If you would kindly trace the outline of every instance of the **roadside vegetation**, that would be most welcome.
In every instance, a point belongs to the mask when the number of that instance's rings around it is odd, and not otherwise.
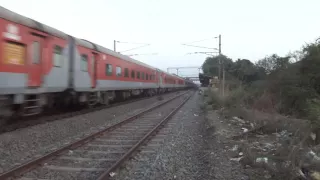
[[[218,63],[219,57],[225,63],[226,77],[226,88],[229,94],[225,101],[226,106],[240,105],[266,112],[276,112],[283,115],[298,118],[310,120],[315,126],[320,126],[320,44],[316,42],[304,46],[298,51],[291,53],[284,57],[281,57],[275,54],[266,57],[260,60],[253,62],[247,59],[243,59],[233,60],[224,55],[207,58],[203,65],[203,70],[204,74],[212,76],[218,76]]]
[[[206,104],[216,111],[232,126],[238,127],[239,133],[231,138],[235,145],[232,151],[237,151],[237,155],[231,158],[238,161],[244,165],[260,169],[268,172],[268,179],[315,179],[320,180],[320,62],[320,43],[314,42],[303,46],[300,50],[288,53],[288,55],[283,57],[273,54],[262,59],[251,61],[247,59],[241,59],[233,60],[224,55],[207,58],[203,65],[203,71],[205,75],[214,76],[218,76],[218,65],[219,59],[224,62],[226,74],[226,96],[222,98],[217,92],[210,89],[204,93]]]

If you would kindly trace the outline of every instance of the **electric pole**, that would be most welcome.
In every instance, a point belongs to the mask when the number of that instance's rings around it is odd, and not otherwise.
[[[114,40],[114,52],[116,52],[116,40]]]
[[[225,71],[224,64],[224,60],[221,61],[221,35],[219,35],[219,61],[221,65],[222,63],[222,97],[224,97],[225,80]],[[221,72],[220,70],[219,74]]]
[[[219,62],[218,69],[218,78],[220,83],[219,84],[220,88],[219,86],[219,94],[221,95],[222,88],[221,85],[222,87],[221,82],[221,56],[220,58],[221,52],[221,44],[220,37],[221,37],[219,34],[218,39],[219,37],[219,41],[218,56],[218,64]]]

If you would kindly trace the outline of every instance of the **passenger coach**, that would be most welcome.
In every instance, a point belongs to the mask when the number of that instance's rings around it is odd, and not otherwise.
[[[28,116],[41,113],[46,108],[67,108],[76,105],[84,105],[107,104],[111,101],[117,99],[126,99],[132,96],[146,95],[150,96],[155,94],[186,87],[185,79],[175,75],[170,74],[124,55],[118,53],[86,40],[75,38],[60,31],[31,19],[15,13],[0,6],[0,29],[1,33],[0,44],[0,120],[13,115],[22,116]]]

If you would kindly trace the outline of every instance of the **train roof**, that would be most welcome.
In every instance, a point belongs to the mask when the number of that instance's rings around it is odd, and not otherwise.
[[[93,49],[99,52],[100,52],[111,55],[118,58],[134,63],[151,69],[156,70],[156,68],[151,66],[147,64],[129,57],[130,56],[123,55],[114,51],[111,50],[102,46],[91,42],[87,40],[75,38],[77,44],[87,48]]]
[[[68,37],[68,35],[59,30],[56,29],[41,23],[34,20],[21,15],[11,11],[1,6],[0,7],[0,18],[1,18],[14,22],[18,24],[24,25],[31,28],[44,32],[63,39],[67,39]]]
[[[156,67],[157,71],[159,71],[165,74],[170,76],[179,78],[180,79],[184,80],[186,79],[175,74],[171,74],[167,72],[157,68]]]
[[[46,25],[41,23],[37,21],[19,14],[9,10],[1,6],[0,7],[0,18],[1,18],[29,27],[52,35],[63,39],[68,39],[69,35],[59,30]],[[96,51],[111,55],[118,58],[137,64],[151,69],[160,71],[168,75],[177,77],[181,79],[185,79],[179,76],[172,74],[171,74],[142,62],[134,59],[128,56],[120,54],[102,46],[83,39],[74,38],[76,43],[84,47],[96,50]]]
[[[68,39],[69,35],[61,31],[41,23],[37,21],[19,14],[9,10],[1,6],[0,7],[0,18],[1,18],[29,27],[52,35],[63,39]],[[97,45],[88,41],[76,38],[76,43],[80,45],[91,49],[95,49],[97,51],[105,53],[134,63],[148,68],[155,69],[155,67],[153,67],[144,63],[124,55],[122,55],[104,47],[99,45]]]

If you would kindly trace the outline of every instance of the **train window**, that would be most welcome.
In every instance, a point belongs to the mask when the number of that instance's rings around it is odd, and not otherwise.
[[[55,67],[61,67],[62,65],[62,59],[63,61],[62,57],[63,59],[62,51],[62,47],[56,45],[54,48],[53,53],[53,63]]]
[[[122,72],[121,67],[117,66],[116,69],[116,75],[118,76],[122,76]]]
[[[80,65],[81,71],[88,71],[88,56],[84,54],[82,54],[81,57],[81,64]]]
[[[3,52],[4,58],[4,63],[7,64],[19,65],[23,65],[25,64],[24,59],[25,61],[25,52],[26,52],[25,48],[26,47],[21,44],[16,43],[12,42],[8,42],[4,43],[4,48]]]
[[[34,41],[32,45],[33,52],[33,56],[32,60],[33,59],[32,63],[35,64],[39,64],[40,62],[40,46],[39,42],[35,41]]]
[[[131,72],[131,78],[133,78],[134,80],[135,76],[135,71],[133,69]]]
[[[127,68],[125,68],[125,72],[124,77],[129,77],[129,69]]]
[[[140,79],[145,80],[145,74],[146,73],[142,72],[142,78]]]
[[[110,64],[106,64],[106,75],[108,76],[112,76],[112,65]]]
[[[140,79],[140,72],[137,72],[137,79]]]
[[[146,80],[149,80],[148,75],[148,73],[146,73]]]

